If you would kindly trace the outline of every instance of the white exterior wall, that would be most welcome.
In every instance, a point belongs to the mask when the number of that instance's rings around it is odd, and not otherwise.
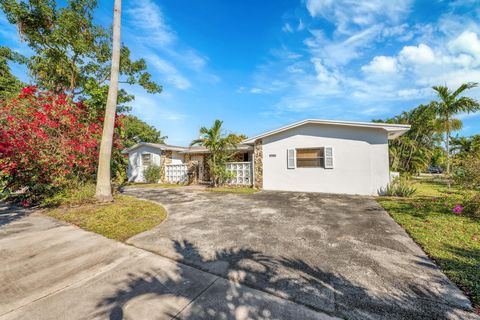
[[[172,154],[172,159],[171,164],[183,164],[184,162],[184,154],[178,153],[180,152],[173,151]]]
[[[389,181],[389,164],[387,132],[380,128],[363,128],[343,126],[323,125],[305,125],[282,132],[263,138],[263,189],[270,190],[301,191],[369,195],[378,195],[380,189],[386,186]],[[326,146],[334,147],[334,169],[314,168],[303,168],[287,169],[287,149],[296,148],[317,148]],[[271,157],[274,153],[277,157]]]
[[[128,165],[127,174],[128,181],[133,182],[145,182],[143,175],[143,170],[144,168],[141,162],[141,153],[152,153],[152,164],[160,165],[161,159],[161,149],[155,148],[148,146],[140,146],[129,153]]]

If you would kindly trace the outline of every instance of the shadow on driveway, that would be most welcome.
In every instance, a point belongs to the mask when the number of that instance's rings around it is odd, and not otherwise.
[[[176,241],[174,245],[180,257],[177,262],[188,263],[193,259],[207,266],[226,266],[229,278],[267,292],[273,292],[281,298],[301,303],[314,310],[326,312],[333,316],[341,316],[349,319],[476,319],[475,315],[446,304],[439,303],[434,307],[424,304],[438,293],[425,287],[411,285],[408,289],[423,297],[424,301],[418,300],[418,304],[412,304],[412,297],[402,295],[392,296],[370,292],[365,288],[353,284],[344,278],[310,265],[299,259],[277,258],[247,249],[234,249],[217,252],[214,258],[204,259],[192,243]],[[192,302],[182,312],[157,315],[159,318],[170,317],[178,319],[276,319],[327,319],[327,316],[304,314],[288,314],[289,308],[272,308],[265,299],[250,291],[240,290],[230,282],[215,282],[206,289],[204,294]],[[129,313],[130,303],[137,300],[147,303],[149,299],[153,301],[155,295],[170,295],[164,289],[173,286],[179,282],[178,276],[182,277],[181,272],[173,279],[159,279],[153,274],[147,273],[141,276],[135,276],[130,278],[126,289],[119,290],[99,303],[98,308],[110,310],[109,319],[121,320],[131,318],[124,313]],[[325,308],[317,309],[318,301],[325,300]],[[333,300],[335,308],[327,308]],[[223,303],[226,298],[228,304]]]
[[[318,310],[349,319],[461,319],[476,316],[463,310],[472,309],[469,300],[441,271],[379,205],[373,198],[338,195],[292,192],[261,192],[249,195],[186,191],[177,189],[139,189],[125,191],[126,194],[158,202],[165,206],[169,213],[168,219],[155,228],[131,238],[127,242],[136,246],[208,272],[249,286]]]
[[[12,222],[22,218],[31,213],[31,210],[12,206],[4,202],[0,201],[0,226],[6,225]]]

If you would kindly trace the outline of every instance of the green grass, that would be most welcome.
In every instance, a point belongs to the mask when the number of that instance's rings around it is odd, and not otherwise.
[[[379,197],[378,201],[389,213],[411,236],[437,264],[441,267],[445,274],[470,296],[474,305],[478,309],[480,305],[480,221],[476,219],[461,214],[457,216],[451,210],[457,204],[461,204],[465,198],[464,194],[459,190],[453,187],[449,189],[446,184],[428,179],[423,179],[413,183],[417,190],[417,194],[409,198]]]
[[[69,205],[76,205],[96,202],[95,197],[96,184],[91,183],[80,185],[67,189],[63,190],[52,196],[43,200],[41,204],[43,206],[50,207],[54,206]]]
[[[161,206],[151,202],[141,200],[126,196],[116,196],[114,202],[105,204],[93,203],[82,204],[75,207],[69,206],[64,206],[45,212],[51,217],[71,223],[85,229],[115,240],[124,241],[134,235],[152,228],[162,222],[166,217],[166,210]]]
[[[252,194],[258,192],[258,189],[247,187],[212,187],[204,189],[210,192],[229,193],[248,194]]]

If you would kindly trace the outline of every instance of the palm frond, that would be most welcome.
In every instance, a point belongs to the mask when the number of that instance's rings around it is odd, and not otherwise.
[[[459,86],[459,88],[452,93],[452,95],[454,98],[456,97],[464,91],[470,89],[471,89],[478,86],[478,83],[474,82],[468,82],[463,84]]]

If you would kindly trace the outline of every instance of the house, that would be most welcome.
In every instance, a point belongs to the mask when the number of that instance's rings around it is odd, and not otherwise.
[[[162,182],[175,183],[209,183],[210,179],[208,169],[208,162],[209,152],[205,147],[199,146],[184,147],[171,145],[139,142],[123,152],[128,154],[128,160],[127,177],[129,182],[145,182],[143,173],[146,168],[151,165],[157,165],[162,167]],[[236,179],[234,184],[252,186],[251,173],[251,163],[253,155],[253,147],[246,145],[239,145],[236,149],[235,160],[238,161],[229,163],[230,168],[233,170],[235,164],[235,172],[242,170],[243,176]]]
[[[390,181],[388,141],[397,138],[409,130],[409,125],[312,119],[308,119],[255,136],[244,141],[238,146],[236,162],[228,163],[227,168],[236,174],[236,178],[230,182],[237,185],[250,185],[267,190],[297,191],[373,195],[378,195]],[[127,150],[129,154],[129,168],[128,177],[130,181],[143,181],[142,169],[152,163],[165,165],[165,180],[171,182],[200,181],[208,181],[208,150],[202,147],[182,147],[144,143],[140,143]]]

